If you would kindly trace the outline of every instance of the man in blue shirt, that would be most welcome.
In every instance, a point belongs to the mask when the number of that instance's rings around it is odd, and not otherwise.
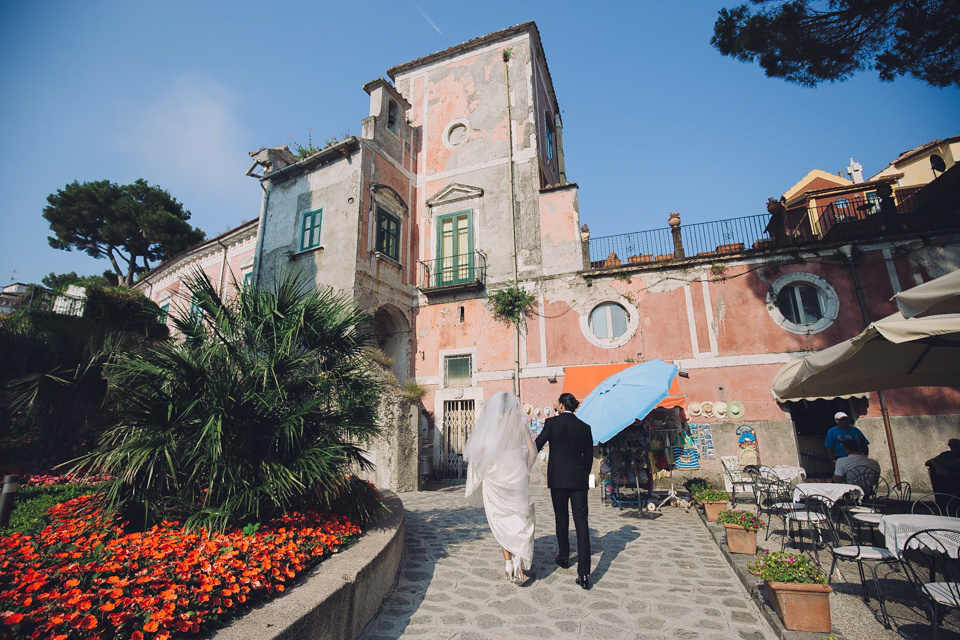
[[[860,450],[864,456],[868,455],[869,442],[860,430],[852,424],[850,417],[845,412],[837,412],[835,415],[836,425],[830,428],[827,433],[825,442],[825,446],[831,449],[835,459],[843,458],[848,455],[843,446],[844,440],[854,439],[858,441],[860,446]]]

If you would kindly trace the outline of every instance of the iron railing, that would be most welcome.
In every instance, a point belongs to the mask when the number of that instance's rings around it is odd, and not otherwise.
[[[454,255],[426,261],[419,261],[420,268],[418,278],[418,288],[425,293],[463,289],[476,289],[485,287],[487,265],[485,254],[480,250],[467,253]]]
[[[628,264],[647,263],[676,258],[735,253],[751,249],[766,248],[766,231],[771,215],[765,214],[753,216],[679,226],[676,230],[668,228],[593,238],[589,239],[589,254],[592,267],[598,268]],[[679,234],[679,245],[675,239],[675,234]]]
[[[960,228],[960,179],[937,188],[898,189],[892,198],[883,199],[874,194],[850,196],[812,207],[787,210],[776,226],[770,214],[765,214],[630,233],[589,238],[589,258],[591,268],[611,268],[625,265],[658,262],[664,260],[729,255],[781,247],[790,247],[870,239],[896,233],[920,233]]]

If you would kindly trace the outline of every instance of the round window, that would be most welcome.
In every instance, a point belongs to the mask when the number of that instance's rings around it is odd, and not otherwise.
[[[451,150],[461,146],[468,141],[470,134],[470,122],[466,119],[457,119],[448,123],[445,129],[442,139],[444,146]]]
[[[589,318],[590,329],[594,336],[601,340],[615,340],[627,333],[628,317],[627,311],[617,303],[603,303],[594,308],[591,312]]]
[[[792,333],[803,334],[817,333],[827,328],[836,319],[839,309],[839,299],[834,289],[823,278],[807,273],[791,273],[780,278],[771,285],[767,301],[768,311],[774,321],[784,329]]]

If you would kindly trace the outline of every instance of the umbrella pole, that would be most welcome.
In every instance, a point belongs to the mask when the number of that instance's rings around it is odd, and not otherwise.
[[[892,429],[883,391],[877,391],[878,394],[882,417],[883,419],[888,447],[891,459],[892,470],[894,475],[895,483],[899,484],[901,481],[897,457],[893,439]]]
[[[861,283],[852,254],[852,245],[845,245],[839,249],[846,256],[865,328],[869,327],[870,323]],[[883,391],[877,391],[888,445],[895,481],[898,485],[900,481],[900,474],[890,421]]]

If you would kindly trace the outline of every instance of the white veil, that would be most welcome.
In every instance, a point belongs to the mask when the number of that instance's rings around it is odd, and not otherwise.
[[[501,391],[493,395],[482,411],[463,452],[464,459],[468,464],[466,495],[478,507],[481,501],[478,490],[484,479],[505,480],[505,474],[510,477],[509,483],[519,490],[517,479],[522,474],[526,483],[529,470],[536,457],[536,450],[529,432],[519,398],[512,393]],[[522,491],[526,496],[526,485]]]
[[[530,466],[536,458],[536,450],[517,396],[507,392],[495,393],[483,410],[464,449],[464,458],[468,463],[466,493],[468,503],[474,506],[483,506],[492,532],[500,545],[512,554],[515,565],[526,569],[531,566],[533,554],[534,512],[529,492]]]

